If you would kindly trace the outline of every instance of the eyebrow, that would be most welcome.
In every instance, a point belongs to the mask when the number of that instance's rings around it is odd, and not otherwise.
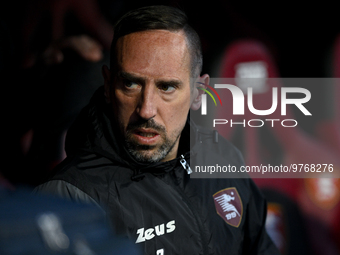
[[[144,78],[133,75],[133,74],[122,71],[120,71],[119,70],[118,75],[119,78],[131,81],[139,83],[144,83],[145,81],[145,79]]]
[[[118,77],[122,79],[128,80],[134,82],[141,84],[145,84],[146,83],[146,79],[142,77],[123,71],[119,71],[118,73]],[[155,85],[161,85],[176,86],[180,86],[184,83],[180,80],[176,79],[156,79],[155,83],[157,84]]]

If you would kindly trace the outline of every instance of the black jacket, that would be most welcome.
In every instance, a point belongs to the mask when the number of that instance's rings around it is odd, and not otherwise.
[[[213,179],[191,178],[180,162],[182,154],[186,163],[190,164],[190,159],[200,161],[213,158],[216,163],[240,167],[243,163],[240,153],[227,141],[219,136],[217,143],[212,132],[199,128],[189,121],[181,134],[178,157],[172,161],[156,163],[149,165],[136,162],[122,145],[121,137],[117,135],[116,126],[109,116],[112,114],[105,102],[102,87],[95,94],[90,103],[82,112],[68,133],[66,141],[66,150],[68,158],[56,168],[56,172],[51,179],[37,188],[38,192],[51,192],[74,200],[89,201],[102,207],[118,233],[128,236],[143,247],[145,253],[154,255],[183,254],[181,255],[216,254],[279,254],[265,231],[266,203],[255,184],[248,178],[233,179],[227,178]]]

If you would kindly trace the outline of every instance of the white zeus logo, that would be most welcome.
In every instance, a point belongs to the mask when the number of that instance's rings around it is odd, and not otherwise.
[[[170,233],[174,231],[176,227],[175,224],[175,220],[172,220],[165,224],[156,225],[154,228],[149,228],[145,230],[144,228],[141,228],[137,230],[138,237],[137,238],[136,243],[144,242],[145,241],[150,240],[156,236],[160,236],[165,234],[166,233]]]
[[[286,109],[288,104],[293,104],[305,115],[311,116],[312,114],[307,110],[303,104],[307,103],[311,99],[311,95],[310,91],[304,88],[292,87],[282,87],[281,90],[281,115],[286,115]],[[227,89],[231,92],[233,100],[233,115],[245,115],[245,100],[243,91],[238,87],[234,85],[228,84],[215,84],[214,88],[221,89]],[[272,88],[272,104],[270,108],[265,110],[259,110],[254,107],[253,102],[253,88],[248,86],[247,91],[247,105],[250,112],[256,115],[260,116],[264,116],[272,114],[277,109],[278,105],[278,88]],[[207,112],[207,103],[206,94],[202,94],[202,101],[201,114],[206,116]],[[287,98],[287,93],[299,93],[304,95],[304,97],[295,99]]]

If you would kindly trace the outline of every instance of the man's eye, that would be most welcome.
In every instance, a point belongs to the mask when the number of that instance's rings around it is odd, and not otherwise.
[[[123,82],[125,87],[129,88],[130,89],[134,89],[138,88],[139,84],[131,81],[126,80],[126,81]]]
[[[175,87],[171,85],[163,84],[159,86],[159,89],[165,92],[171,92],[176,89],[175,88]]]

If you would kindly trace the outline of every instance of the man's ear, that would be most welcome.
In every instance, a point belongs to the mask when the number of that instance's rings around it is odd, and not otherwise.
[[[206,84],[209,85],[210,78],[208,74],[204,74],[197,79],[194,85],[194,90],[192,94],[192,98],[191,109],[193,110],[197,110],[200,108],[202,100],[202,94],[206,93],[200,88],[206,89],[205,88],[207,87]]]
[[[110,97],[111,73],[109,69],[106,65],[103,65],[102,69],[102,73],[104,80],[104,93],[105,99],[107,103],[110,103]]]

